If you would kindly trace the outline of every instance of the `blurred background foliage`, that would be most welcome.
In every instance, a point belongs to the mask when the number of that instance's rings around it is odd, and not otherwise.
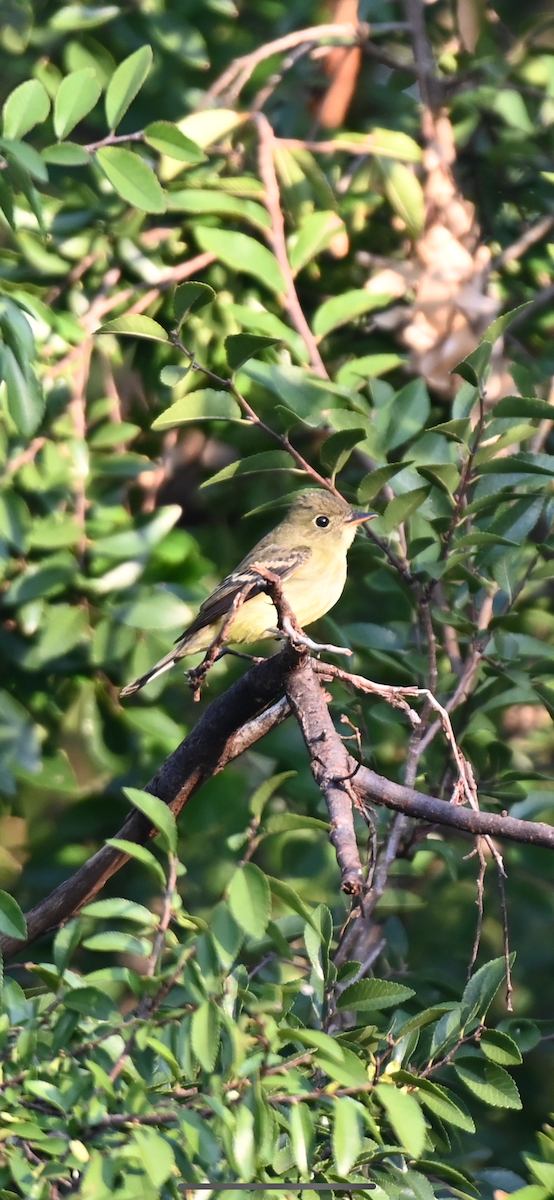
[[[438,0],[424,9],[435,72],[414,55],[407,8],[391,2],[329,7],[311,2],[141,0],[121,6],[0,1],[3,131],[0,141],[0,309],[2,390],[0,397],[0,882],[26,909],[58,884],[114,833],[129,808],[121,786],[141,787],[194,723],[197,710],[178,670],[158,680],[134,702],[121,706],[117,690],[163,654],[214,585],[273,523],[276,502],[304,481],[286,470],[236,475],[236,463],[273,446],[265,432],[211,417],[213,400],[203,392],[192,420],[185,399],[207,383],[170,342],[94,334],[103,322],[134,311],[173,328],[172,290],[188,273],[214,287],[216,298],[186,323],[186,347],[215,373],[228,377],[224,338],[246,331],[281,339],[240,373],[242,390],[261,417],[280,432],[296,417],[292,441],[318,470],[333,466],[323,447],[330,431],[360,430],[339,468],[342,492],[379,510],[378,532],[406,561],[419,587],[435,580],[433,619],[439,647],[439,695],[449,697],[456,686],[455,655],[471,650],[483,597],[495,594],[487,659],[455,722],[485,803],[527,818],[551,819],[553,751],[552,424],[545,406],[490,414],[491,404],[514,392],[546,403],[551,399],[554,193],[554,23],[542,6]],[[387,942],[379,966],[461,991],[475,934],[475,863],[468,844],[442,833],[438,853],[430,842],[396,861],[376,913]],[[191,800],[180,823],[184,903],[207,918],[237,866],[251,791],[277,771],[296,772],[274,793],[269,810],[324,817],[299,733],[290,721]],[[350,585],[318,633],[354,648],[354,669],[381,682],[422,684],[429,676],[418,599],[378,546],[359,537],[350,554]],[[517,1017],[552,1014],[552,869],[548,852],[513,846],[505,850]],[[492,354],[487,383],[488,438],[480,462],[508,453],[524,456],[472,483],[477,531],[490,536],[459,549],[450,572],[440,558],[468,445],[476,379],[451,375],[498,312],[526,304]],[[546,1040],[518,1071],[524,1113],[483,1115],[463,1159],[489,1187],[512,1192],[525,1173],[521,1157],[554,1104]],[[336,864],[324,833],[308,826],[267,837],[255,859],[270,874],[291,883],[306,902],[329,904],[339,928],[344,915]],[[317,358],[296,330],[264,242],[270,223],[258,167],[256,127],[244,114],[261,104],[279,139],[275,161],[298,297],[333,385],[321,381]],[[293,63],[274,53],[254,66],[239,93],[206,100],[207,89],[232,60],[297,29],[356,18],[372,27],[367,48],[305,54]],[[390,778],[402,779],[407,726],[393,709],[337,690],[335,708],[361,728],[365,761]],[[449,776],[443,749],[434,743],[421,767],[421,789],[448,796]],[[491,882],[487,890],[481,955],[503,953],[499,900]],[[106,891],[148,902],[150,882],[135,862]],[[214,669],[202,703],[227,686],[244,666],[228,659]],[[421,93],[432,89],[435,124],[422,128]],[[117,137],[141,133],[122,146],[97,147],[115,127]],[[340,148],[317,154],[311,143],[335,138]],[[386,468],[377,491],[367,477],[373,467]],[[201,488],[216,473],[229,468],[227,481]],[[131,54],[133,69],[109,83]],[[81,970],[98,957],[82,950]],[[176,403],[181,415],[159,420]]]

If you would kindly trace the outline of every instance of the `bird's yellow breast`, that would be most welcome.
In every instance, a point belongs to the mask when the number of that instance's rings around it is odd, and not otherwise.
[[[331,557],[327,553],[323,556],[314,551],[309,560],[283,583],[283,592],[301,626],[308,625],[323,616],[335,605],[343,591],[347,575],[346,552],[340,545],[339,552]],[[229,642],[252,642],[268,636],[268,631],[277,627],[277,614],[273,603],[266,594],[260,594],[245,603],[238,612],[229,634]]]

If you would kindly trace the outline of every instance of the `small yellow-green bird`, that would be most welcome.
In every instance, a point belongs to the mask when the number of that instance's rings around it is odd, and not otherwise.
[[[264,537],[203,603],[195,620],[177,641],[175,647],[147,673],[122,689],[121,696],[131,695],[171,667],[183,657],[207,650],[221,629],[237,593],[249,583],[254,585],[246,601],[238,610],[227,635],[226,644],[254,643],[265,638],[276,636],[277,614],[271,598],[263,591],[264,580],[252,569],[256,563],[269,569],[285,581],[284,594],[301,626],[309,625],[328,612],[341,596],[347,576],[347,552],[354,538],[358,525],[375,517],[374,513],[354,513],[345,501],[324,490],[305,490],[296,497],[285,518],[273,531]]]

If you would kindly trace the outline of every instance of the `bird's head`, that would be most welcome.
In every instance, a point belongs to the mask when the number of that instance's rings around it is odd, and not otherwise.
[[[294,526],[295,530],[302,539],[313,545],[321,540],[321,544],[339,540],[347,548],[351,543],[359,525],[375,517],[376,513],[355,513],[346,502],[329,492],[322,490],[305,490],[296,497],[286,517],[286,524]]]

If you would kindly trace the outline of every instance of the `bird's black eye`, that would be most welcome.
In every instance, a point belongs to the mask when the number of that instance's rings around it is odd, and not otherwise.
[[[323,529],[328,527],[330,523],[330,518],[324,515],[321,515],[315,518],[315,523],[318,527]]]

